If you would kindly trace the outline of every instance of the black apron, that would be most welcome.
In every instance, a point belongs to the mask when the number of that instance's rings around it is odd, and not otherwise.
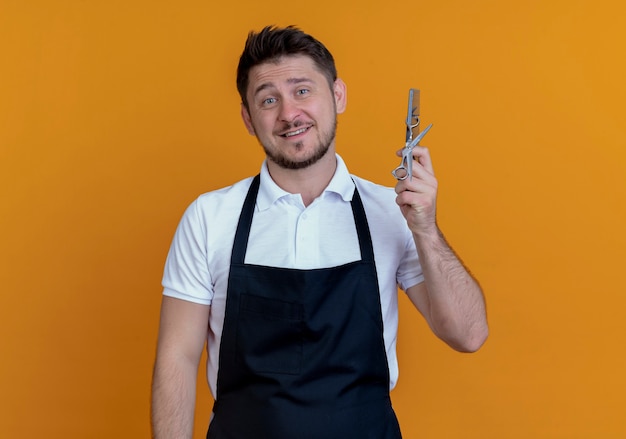
[[[383,336],[383,326],[378,284],[371,238],[363,205],[356,189],[351,203],[358,235],[362,260],[331,268],[301,270],[243,264],[260,180],[257,174],[246,197],[235,236],[231,260],[223,332],[221,341],[216,401],[206,439],[401,439],[399,426],[389,398],[389,372]]]

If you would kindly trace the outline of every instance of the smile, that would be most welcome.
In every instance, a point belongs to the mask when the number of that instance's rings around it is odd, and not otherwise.
[[[308,127],[303,127],[305,128],[301,128],[295,131],[288,132],[282,135],[282,137],[286,137],[287,138],[295,136],[301,134],[305,132],[310,128]]]

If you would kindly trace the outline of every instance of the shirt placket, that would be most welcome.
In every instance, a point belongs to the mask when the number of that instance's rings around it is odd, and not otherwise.
[[[319,266],[319,213],[320,209],[314,203],[302,211],[297,218],[295,231],[295,266],[304,269]]]

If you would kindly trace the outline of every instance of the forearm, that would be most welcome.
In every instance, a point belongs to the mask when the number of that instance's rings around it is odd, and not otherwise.
[[[420,235],[414,233],[414,238],[419,256],[425,280],[428,320],[434,332],[456,350],[464,352],[472,352],[478,349],[485,341],[488,333],[484,298],[481,288],[446,241],[442,233],[438,229],[433,233]]]
[[[152,410],[151,415],[153,439],[192,439],[193,430],[196,390],[197,363],[195,366],[191,361],[175,361],[171,359],[157,358],[154,371],[152,387]]]

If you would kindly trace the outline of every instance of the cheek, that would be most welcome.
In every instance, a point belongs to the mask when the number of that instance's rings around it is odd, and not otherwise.
[[[257,117],[251,122],[251,126],[256,135],[267,135],[271,132],[273,128],[269,121],[265,118],[261,118]]]
[[[250,116],[246,124],[249,133],[253,135],[261,135],[266,134],[272,130],[272,125],[270,119],[266,113],[257,113]]]
[[[337,109],[333,102],[332,104],[325,108],[324,108],[322,113],[323,115],[323,120],[325,121],[326,125],[331,125],[335,122],[337,115]]]

